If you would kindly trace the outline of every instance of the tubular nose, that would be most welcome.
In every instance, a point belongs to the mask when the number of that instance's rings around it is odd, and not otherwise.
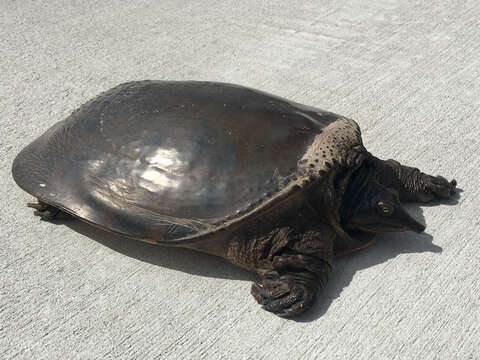
[[[422,233],[426,228],[426,226],[420,223],[416,222],[415,226],[413,226],[415,232],[416,231],[418,233]]]
[[[403,223],[406,227],[408,229],[412,231],[414,231],[418,233],[422,233],[425,230],[426,226],[416,220],[411,216],[403,209],[402,208],[403,213],[400,215],[402,219]]]

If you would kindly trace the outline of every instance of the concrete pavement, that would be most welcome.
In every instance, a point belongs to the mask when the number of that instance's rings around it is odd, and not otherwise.
[[[271,1],[121,1],[31,2],[0,1],[0,171],[1,225],[0,269],[0,359],[103,359],[114,358],[135,359],[480,359],[480,287],[479,200],[480,155],[480,3],[476,1],[449,2],[437,0],[427,2],[383,0]],[[254,276],[217,258],[179,249],[165,249],[113,236],[77,223],[57,225],[39,221],[25,205],[32,198],[15,185],[10,174],[11,162],[20,149],[89,98],[124,81],[141,79],[208,80],[239,83],[351,117],[361,125],[365,146],[381,158],[394,158],[428,172],[456,178],[462,191],[456,201],[436,206],[409,206],[410,213],[427,223],[426,234],[403,233],[380,237],[374,246],[338,261],[329,283],[310,312],[296,321],[281,319],[261,310],[249,293]]]

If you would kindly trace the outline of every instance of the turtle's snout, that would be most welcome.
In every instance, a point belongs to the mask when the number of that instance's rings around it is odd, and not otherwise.
[[[412,227],[415,232],[420,233],[424,232],[426,228],[426,226],[418,222],[416,222],[416,224]]]
[[[365,231],[377,233],[393,232],[412,231],[419,233],[423,232],[426,226],[415,219],[404,209],[399,199],[397,192],[382,185],[375,182],[371,182],[369,191],[361,201],[359,206],[355,210],[348,221],[347,228],[352,229],[359,229]]]
[[[426,226],[413,218],[399,203],[398,206],[392,220],[396,222],[404,227],[404,230],[414,231],[418,233],[422,233],[426,228]]]

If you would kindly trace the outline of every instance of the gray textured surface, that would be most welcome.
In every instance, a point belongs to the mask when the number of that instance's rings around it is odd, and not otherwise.
[[[144,1],[126,2],[50,1],[42,3],[3,0],[0,4],[0,107],[1,111],[0,194],[2,201],[0,263],[0,359],[72,358],[243,358],[298,359],[329,358],[480,359],[479,211],[480,143],[480,6],[478,1],[283,1],[279,2],[229,1]],[[456,205],[409,207],[413,214],[427,222],[427,233],[382,236],[373,247],[337,262],[332,278],[311,312],[297,321],[283,320],[261,310],[249,293],[252,276],[219,259],[183,250],[164,249],[113,237],[74,224],[67,226],[39,222],[25,205],[31,198],[15,186],[9,172],[14,155],[27,143],[92,96],[119,83],[136,79],[201,79],[232,82],[250,86],[352,117],[361,124],[366,146],[379,157],[392,157],[430,172],[456,178],[463,191]]]

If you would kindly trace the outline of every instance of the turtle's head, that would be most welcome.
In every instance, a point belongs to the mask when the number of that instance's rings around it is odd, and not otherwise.
[[[362,193],[356,200],[357,203],[352,206],[351,214],[348,219],[346,225],[347,230],[358,230],[373,233],[395,232],[406,231],[414,231],[419,233],[424,231],[425,226],[413,219],[402,207],[399,200],[398,193],[394,190],[386,187],[375,181],[369,181]]]

